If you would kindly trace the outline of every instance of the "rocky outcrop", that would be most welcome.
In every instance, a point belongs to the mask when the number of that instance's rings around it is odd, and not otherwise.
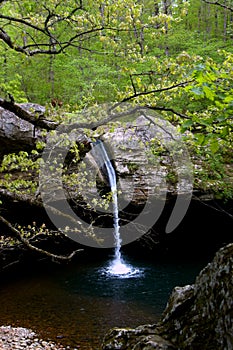
[[[20,118],[13,113],[5,109],[0,107],[0,142],[1,146],[0,155],[1,156],[7,153],[16,152],[23,150],[29,150],[35,147],[35,143],[40,133],[39,129],[36,129],[31,123],[24,120]],[[43,114],[45,112],[45,108],[37,104],[29,103],[21,104],[21,108],[23,108],[29,113],[33,115]]]
[[[189,156],[175,127],[161,118],[153,115],[147,120],[146,116],[141,115],[133,121],[115,128],[114,132],[106,132],[103,137],[104,141],[109,144],[119,181],[118,185],[122,192],[125,201],[138,204],[145,203],[150,195],[164,200],[167,193],[191,194],[192,190],[192,177]]]
[[[102,349],[105,350],[153,350],[174,350],[177,348],[173,344],[164,338],[160,337],[158,330],[154,326],[148,325],[140,326],[135,329],[116,329],[118,328],[113,329],[105,336],[104,343]]]
[[[120,124],[112,131],[107,131],[107,125],[102,139],[109,145],[118,178],[118,186],[121,191],[121,195],[122,203],[129,203],[137,205],[143,204],[152,198],[159,198],[164,201],[168,193],[191,195],[192,189],[192,175],[190,171],[189,157],[176,128],[166,121],[151,112],[153,116],[142,115],[126,124]],[[15,152],[22,150],[29,151],[34,148],[37,141],[41,136],[39,119],[45,115],[45,107],[32,103],[26,103],[17,105],[20,109],[21,114],[26,113],[27,118],[22,119],[9,110],[0,107],[0,158],[5,154]],[[35,127],[29,120],[37,118],[39,127]],[[80,128],[81,139],[77,141],[83,143],[83,134]],[[89,138],[84,138],[85,142]]]
[[[215,256],[212,262],[207,265],[200,273],[196,279],[195,284],[182,287],[175,287],[160,322],[154,325],[149,325],[141,326],[135,329],[113,329],[105,337],[102,350],[150,350],[154,349],[158,350],[162,349],[199,350],[233,350],[233,248],[233,244],[229,244],[218,251]]]

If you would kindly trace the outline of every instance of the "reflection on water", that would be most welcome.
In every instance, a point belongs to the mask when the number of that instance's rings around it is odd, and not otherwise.
[[[196,275],[203,266],[189,263],[146,263],[131,261],[124,258],[125,264],[124,268],[129,268],[136,273],[128,274],[126,279],[116,274],[108,274],[111,261],[109,261],[62,266],[56,265],[49,269],[18,278],[14,283],[9,283],[0,288],[1,308],[0,323],[28,327],[40,333],[43,338],[58,341],[65,345],[76,347],[80,346],[82,350],[88,350],[99,349],[104,333],[110,328],[115,326],[124,327],[133,327],[145,323],[155,323],[160,316],[166,304],[169,295],[174,286],[193,283]]]

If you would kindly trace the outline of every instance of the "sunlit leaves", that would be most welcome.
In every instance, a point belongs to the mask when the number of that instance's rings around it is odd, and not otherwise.
[[[18,74],[16,73],[14,76],[14,78],[12,80],[8,81],[2,76],[0,76],[0,91],[2,96],[7,98],[10,93],[14,98],[19,103],[27,102],[26,94],[25,93],[22,89],[21,82],[22,77]]]

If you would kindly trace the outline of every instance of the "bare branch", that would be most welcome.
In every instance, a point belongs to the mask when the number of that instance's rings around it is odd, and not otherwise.
[[[87,50],[87,48],[82,48],[82,44],[81,46],[80,43],[81,42],[75,43],[77,39],[82,37],[83,35],[85,36],[102,31],[105,27],[93,28],[87,31],[76,34],[67,41],[62,42],[57,40],[53,35],[46,31],[43,32],[49,39],[49,43],[36,43],[32,36],[31,38],[36,44],[30,44],[22,46],[18,46],[14,45],[9,35],[0,27],[0,39],[4,41],[10,48],[18,52],[20,52],[28,56],[33,56],[38,54],[53,55],[58,55],[63,52],[69,47],[77,47],[81,49]],[[89,51],[93,51],[90,48]],[[97,51],[94,52],[98,53]]]
[[[12,41],[8,34],[1,28],[0,29],[0,39],[4,41],[10,48],[14,49],[14,46]]]
[[[196,200],[197,200],[203,204],[203,205],[208,207],[214,210],[215,211],[219,212],[224,214],[232,219],[233,219],[233,215],[229,212],[224,209],[220,204],[215,201],[213,201],[214,205],[210,204],[206,201],[203,200],[199,197],[193,194],[193,198]]]
[[[48,12],[48,14],[41,26],[37,26],[31,23],[30,21],[23,18],[17,18],[0,14],[0,19],[10,22],[6,25],[9,25],[15,23],[24,27],[24,32],[29,36],[33,43],[26,44],[26,41],[24,41],[23,45],[17,45],[8,33],[2,28],[0,28],[0,39],[4,41],[10,48],[18,52],[20,52],[28,56],[32,56],[40,54],[51,55],[57,55],[63,52],[69,47],[76,47],[87,50],[87,48],[82,48],[80,42],[84,36],[84,40],[89,39],[92,34],[97,35],[97,33],[105,30],[118,31],[125,31],[125,29],[122,29],[105,26],[97,26],[93,23],[91,23],[91,28],[82,31],[77,33],[77,32],[66,41],[59,40],[56,36],[52,34],[50,29],[58,22],[66,22],[70,26],[69,22],[73,22],[72,17],[78,10],[83,10],[82,0],[80,2],[80,6],[75,8],[65,17],[51,11],[46,6],[45,8]],[[45,38],[39,43],[37,43],[32,34],[26,31],[26,28],[32,29],[37,33],[39,32],[43,34]]]
[[[19,202],[25,205],[33,206],[39,208],[43,208],[44,206],[43,202],[39,199],[36,198],[32,195],[19,194],[11,192],[5,189],[0,188],[0,198],[7,201],[14,202]],[[62,212],[58,209],[46,203],[46,208],[56,215],[64,218],[70,220],[71,223],[77,224],[77,221],[73,217],[68,215],[68,214]]]
[[[17,261],[14,261],[8,264],[3,266],[2,269],[4,270],[10,267],[19,263],[20,263],[20,260],[15,260]]]
[[[150,116],[148,116],[144,113],[141,114],[144,116],[145,120],[146,119],[151,123],[154,125],[158,126],[166,133],[164,134],[168,134],[169,135],[171,139],[176,140],[173,135],[173,134],[168,131],[166,127],[165,129],[161,124],[157,124]]]
[[[36,30],[36,31],[43,32],[41,33],[46,34],[46,31],[43,29],[37,26],[36,26],[29,22],[21,18],[11,17],[12,16],[7,16],[0,14],[0,19],[4,19],[9,21],[23,24],[26,26]]]
[[[133,88],[134,94],[137,94],[136,88],[133,80],[132,74],[130,74],[130,78],[131,82]]]
[[[83,249],[80,249],[73,251],[68,255],[67,256],[54,254],[50,252],[43,249],[37,247],[31,244],[27,239],[23,237],[19,230],[18,231],[15,227],[14,228],[10,222],[0,215],[0,221],[7,226],[14,235],[26,246],[30,249],[36,252],[49,257],[57,260],[66,261],[70,260],[74,257],[76,253],[83,251]]]
[[[71,9],[69,13],[63,16],[53,11],[47,7],[45,3],[43,6],[48,13],[44,19],[39,25],[35,25],[29,18],[24,18],[16,17],[5,15],[0,13],[0,20],[5,21],[7,26],[16,24],[21,27],[24,33],[29,36],[33,43],[27,44],[25,40],[22,45],[17,44],[6,29],[0,28],[0,39],[4,41],[10,48],[14,50],[25,54],[31,56],[38,54],[45,54],[49,55],[54,54],[59,54],[64,51],[64,49],[72,45],[78,39],[83,36],[87,36],[93,33],[98,32],[103,30],[103,27],[96,27],[95,24],[91,24],[91,28],[87,30],[83,30],[82,32],[77,32],[66,41],[59,40],[51,31],[55,24],[59,22],[66,22],[70,26],[74,19],[73,16],[80,10],[84,10],[82,0],[80,0],[75,8]],[[37,33],[42,33],[46,39],[41,41],[45,43],[37,43],[34,39],[32,34],[25,29],[33,29]],[[61,3],[58,3],[55,7],[56,10]],[[45,41],[49,41],[46,44]]]
[[[161,111],[170,112],[182,118],[187,119],[192,119],[190,118],[186,115],[177,111],[176,112],[173,108],[169,108],[158,106],[148,106],[149,109]]]
[[[205,0],[201,0],[204,2],[208,4],[210,4],[215,5],[228,10],[232,12],[233,12],[233,7],[228,6],[225,4],[221,3],[218,1],[213,1]]]
[[[171,90],[179,87],[183,87],[188,84],[194,81],[192,80],[184,82],[183,82],[166,87],[157,89],[146,91],[135,93],[134,94],[123,99],[122,102],[126,102],[141,96],[144,96],[156,93],[158,93]]]
[[[18,52],[20,52],[28,56],[32,56],[38,54],[47,54],[49,55],[54,54],[58,54],[62,52],[63,48],[61,46],[58,51],[56,48],[55,50],[54,46],[51,46],[51,43],[47,44],[39,44],[37,43],[24,46],[18,46],[14,45],[9,35],[1,28],[0,29],[0,39],[4,41],[10,48]],[[41,49],[38,47],[42,46],[49,47],[49,49]],[[37,47],[37,49],[31,50],[28,49],[31,48],[35,48],[33,47]],[[32,37],[31,39],[34,41],[34,40]],[[58,43],[59,47],[61,45]],[[51,36],[47,36],[50,37],[51,39]]]

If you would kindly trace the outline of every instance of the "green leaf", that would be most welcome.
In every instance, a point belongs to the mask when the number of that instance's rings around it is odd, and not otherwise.
[[[233,102],[233,96],[231,95],[226,97],[225,97],[224,101],[225,103],[229,103]]]
[[[219,149],[219,144],[217,140],[212,140],[211,144],[210,145],[210,149],[212,153],[216,153]]]
[[[200,87],[193,87],[190,91],[194,93],[195,95],[199,96],[204,97],[203,89]]]
[[[220,134],[222,138],[225,138],[229,133],[229,127],[227,126],[222,129]]]
[[[204,119],[199,119],[198,121],[200,125],[202,125],[207,126],[207,127],[212,125],[213,119],[214,118],[208,118]]]
[[[220,115],[215,119],[219,122],[222,122],[226,120],[227,120],[228,116],[227,118],[227,115],[222,114]]]
[[[196,132],[195,137],[197,141],[197,144],[200,145],[202,145],[204,143],[205,139],[205,135],[201,133],[197,133]]]
[[[206,96],[209,100],[214,101],[215,93],[214,91],[207,86],[205,85],[203,85],[203,90]]]
[[[216,106],[221,110],[225,108],[225,104],[222,103],[216,100],[215,103]]]
[[[184,131],[190,128],[193,124],[193,120],[191,119],[187,120],[182,124],[182,130]]]

